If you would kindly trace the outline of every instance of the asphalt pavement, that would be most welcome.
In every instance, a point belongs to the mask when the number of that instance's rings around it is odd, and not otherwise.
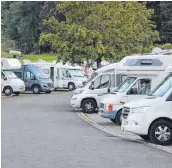
[[[146,145],[112,136],[90,125],[79,117],[76,112],[71,110],[69,103],[71,93],[67,92],[55,92],[51,94],[43,94],[37,95],[29,94],[25,94],[21,96],[7,98],[1,100],[2,110],[1,118],[2,126],[2,139],[1,137],[2,151],[1,157],[2,164],[2,168],[79,168],[146,168],[172,168],[172,154],[151,147]]]

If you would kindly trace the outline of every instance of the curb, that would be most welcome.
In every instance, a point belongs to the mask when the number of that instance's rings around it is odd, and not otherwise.
[[[149,142],[144,141],[129,137],[125,136],[124,135],[112,132],[111,130],[98,124],[89,117],[88,115],[81,112],[77,112],[77,114],[79,117],[93,126],[107,133],[116,137],[117,137],[128,140],[136,142],[140,142],[141,143],[149,146],[152,147],[162,150],[171,154],[172,154],[172,149],[168,149],[164,148],[164,146],[153,144]]]
[[[17,97],[21,96],[23,95],[17,95],[19,96],[14,95],[10,96],[6,96],[2,95],[4,96],[1,95],[1,99],[4,99]]]

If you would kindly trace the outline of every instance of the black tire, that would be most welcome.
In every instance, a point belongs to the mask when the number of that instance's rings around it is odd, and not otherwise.
[[[50,91],[46,91],[47,92],[44,92],[48,94],[52,92]]]
[[[163,145],[168,145],[172,144],[172,123],[169,122],[165,120],[161,120],[154,122],[151,126],[149,131],[149,135],[152,142],[156,144]],[[163,131],[160,131],[161,130]],[[158,139],[159,138],[161,139]]]
[[[115,118],[116,122],[116,124],[121,125],[122,121],[122,109],[118,111]]]
[[[3,89],[3,93],[7,96],[10,96],[13,92],[12,88],[9,86],[8,86]]]
[[[97,108],[97,104],[96,104],[95,100],[91,99],[87,99],[83,101],[81,107],[84,113],[91,113],[95,112],[96,108]],[[88,107],[89,105],[90,107],[91,108]]]
[[[116,123],[116,119],[109,119],[114,123]]]
[[[41,90],[39,86],[38,85],[34,85],[32,88],[33,93],[36,94],[40,94],[40,90]]]
[[[147,135],[138,135],[144,140],[149,141],[150,139],[151,138]]]
[[[20,92],[15,92],[13,93],[17,96],[19,96]]]
[[[69,83],[68,85],[68,89],[71,91],[75,89],[75,87],[74,83]]]

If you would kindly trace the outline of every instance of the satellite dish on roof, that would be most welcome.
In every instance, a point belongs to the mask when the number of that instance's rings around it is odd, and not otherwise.
[[[152,50],[152,54],[158,54],[163,53],[163,50],[160,48],[157,47]]]

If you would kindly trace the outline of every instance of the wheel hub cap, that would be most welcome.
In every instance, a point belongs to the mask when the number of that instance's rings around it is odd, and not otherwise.
[[[171,134],[170,129],[166,126],[160,126],[156,128],[155,133],[155,137],[160,141],[167,141],[169,139]]]
[[[37,92],[38,92],[38,88],[34,88],[34,91]]]
[[[69,85],[69,89],[72,90],[73,88],[73,86],[71,85]]]
[[[10,89],[6,89],[5,92],[7,94],[11,93],[10,92]]]
[[[93,105],[89,102],[90,103],[86,103],[85,106],[85,107],[87,111],[91,111],[93,109]]]

